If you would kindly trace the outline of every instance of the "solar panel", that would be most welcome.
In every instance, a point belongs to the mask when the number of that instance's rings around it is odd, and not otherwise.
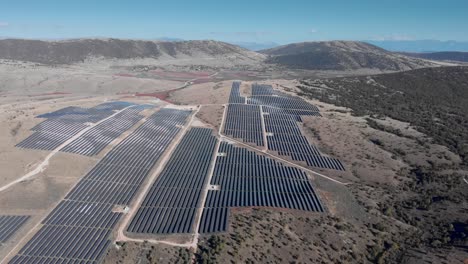
[[[113,212],[113,204],[93,203],[67,200],[63,200],[47,217],[42,223],[46,225],[63,226],[92,227],[90,228],[105,228],[110,229],[114,227],[121,215],[121,213]]]
[[[264,146],[263,132],[260,107],[258,106],[235,104],[231,104],[227,106],[226,118],[224,125],[224,134],[232,137],[241,139],[245,142],[254,143],[258,146]]]
[[[60,151],[74,153],[83,155],[92,156],[97,154],[116,138],[139,122],[144,117],[138,113],[153,106],[147,105],[138,105],[126,109],[89,130],[60,150]]]
[[[283,95],[281,92],[274,90],[272,86],[271,85],[259,84],[252,84],[252,96],[268,96],[279,95]]]
[[[324,209],[307,176],[304,172],[295,167],[286,166],[274,160],[243,148],[237,147],[222,141],[218,151],[225,154],[217,157],[212,178],[210,184],[220,187],[214,190],[209,190],[205,203],[200,228],[200,233],[206,233],[226,231],[228,218],[227,208],[238,207],[268,207],[285,208],[309,211],[323,212]]]
[[[290,109],[306,111],[310,111],[319,112],[319,109],[315,106],[308,103],[304,100],[300,98],[291,96],[282,92],[273,89],[272,85],[268,85],[252,84],[252,96],[249,98],[247,98],[247,104],[262,105],[274,107],[282,109]]]
[[[247,105],[241,104],[228,104],[224,127],[224,134],[233,138],[242,139],[244,142],[257,144],[257,146],[261,146],[265,145],[265,138],[268,149],[281,155],[291,157],[293,160],[305,162],[308,166],[329,169],[345,171],[345,166],[337,159],[325,156],[321,154],[317,147],[309,143],[308,139],[303,134],[297,122],[302,122],[302,116],[313,116],[320,117],[321,115],[317,107],[308,103],[304,100],[273,89],[271,85],[252,84],[252,96],[246,99]],[[231,91],[231,96],[240,95],[238,86],[233,84]]]
[[[113,210],[115,205],[128,205],[145,178],[180,130],[180,126],[184,124],[192,111],[172,109],[162,109],[150,117],[140,126],[109,152],[72,190],[67,196],[47,217],[43,222],[43,226],[29,241],[9,263],[53,263],[57,262],[76,263],[97,263],[102,257],[110,243],[110,234],[122,214]],[[112,105],[112,107],[120,107],[124,106],[119,104],[118,106]]]
[[[230,94],[229,101],[230,104],[245,104],[245,97],[242,97],[240,93],[240,86],[241,82],[233,82]]]
[[[41,118],[48,118],[35,126],[30,130],[35,132],[23,141],[16,145],[18,147],[31,149],[50,150],[55,149],[83,130],[88,127],[89,123],[96,123],[116,113],[114,112],[136,104],[125,102],[107,102],[91,108],[68,107],[49,113],[43,114],[36,117]],[[99,137],[114,138],[117,134],[116,130],[123,130],[132,124],[134,124],[138,121],[125,119],[119,123],[119,117],[126,116],[122,114],[118,114],[111,120],[107,120],[106,124],[93,128],[91,132],[87,131],[87,139],[92,141],[83,143],[83,138],[68,150],[71,152],[83,152],[83,154],[95,154],[101,150],[109,139],[104,139],[103,142],[97,141]],[[100,131],[106,126],[114,134],[104,130],[104,135],[100,134],[95,131]],[[136,106],[128,112],[124,110],[124,113],[132,113],[132,110],[141,110],[141,106]],[[91,135],[97,135],[98,137]]]
[[[345,170],[343,164],[337,159],[324,156],[319,152],[318,148],[308,142],[307,138],[303,134],[297,122],[302,122],[302,116],[321,116],[317,107],[308,103],[300,98],[294,97],[273,89],[271,85],[252,84],[252,97],[247,98],[247,105],[243,104],[232,104],[240,95],[239,87],[240,83],[234,82],[231,90],[230,103],[227,108],[223,133],[227,136],[238,139],[242,139],[243,142],[256,144],[258,146],[265,146],[265,134],[268,149],[284,156],[290,156],[293,160],[305,162],[308,166],[328,169],[341,170]],[[262,120],[264,125],[263,129]]]
[[[82,227],[52,226],[46,225],[39,230],[23,248],[19,251],[19,255],[24,256],[44,258],[61,258],[71,260],[97,261],[102,257],[110,243],[109,237],[111,232],[109,229],[103,229]],[[9,263],[15,263],[15,259],[14,259]]]
[[[59,134],[44,132],[36,132],[15,146],[17,147],[31,149],[49,150],[53,150],[57,148],[72,137],[74,135],[66,134]]]
[[[5,242],[16,232],[21,228],[30,217],[31,216],[15,215],[0,215],[0,244]]]
[[[302,161],[306,162],[308,166],[329,169],[339,170],[344,171],[345,169],[341,162],[337,159],[327,157],[322,155],[316,146],[312,145],[302,133],[295,115],[292,115],[277,109],[267,115],[264,115],[265,132],[268,133],[267,140],[268,149],[276,152],[280,155],[289,156],[296,161]],[[267,111],[271,111],[271,109],[267,109]]]
[[[128,232],[139,233],[161,234],[178,233],[189,233],[193,231],[193,225],[195,218],[196,209],[201,206],[200,201],[203,188],[206,183],[206,179],[215,148],[216,144],[216,137],[212,136],[213,130],[205,128],[193,128],[184,135],[184,136],[161,173],[147,194],[138,211],[132,220],[128,228]]]

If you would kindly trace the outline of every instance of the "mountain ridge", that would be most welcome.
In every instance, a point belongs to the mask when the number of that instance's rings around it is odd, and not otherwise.
[[[207,64],[225,67],[244,65],[253,65],[260,66],[264,63],[289,69],[351,71],[356,70],[399,71],[438,66],[436,62],[388,51],[382,48],[364,42],[354,41],[328,41],[295,43],[262,50],[257,52],[225,42],[210,40],[187,40],[183,41],[141,40],[106,38],[80,38],[76,39],[50,40],[10,39],[0,40],[0,59],[23,61],[52,65],[82,63],[91,60],[98,63],[103,59],[129,60],[136,59],[150,59],[172,63],[184,61],[185,65],[190,64]]]
[[[345,70],[368,69],[377,69],[383,71],[401,71],[427,67],[433,67],[438,65],[436,63],[391,52],[384,49],[368,43],[357,41],[320,41],[316,42],[308,42],[294,43],[260,51],[262,53],[269,56],[266,61],[268,63],[273,63],[296,69],[319,70]]]
[[[8,39],[0,40],[0,58],[4,59],[35,62],[45,64],[69,64],[83,62],[90,58],[106,58],[125,59],[148,58],[157,59],[167,57],[171,58],[186,57],[210,57],[215,58],[223,56],[238,56],[250,59],[261,55],[256,53],[228,43],[210,40],[173,41],[149,40],[131,40],[108,38],[101,38],[97,39],[80,39],[50,40],[46,41],[42,40]]]

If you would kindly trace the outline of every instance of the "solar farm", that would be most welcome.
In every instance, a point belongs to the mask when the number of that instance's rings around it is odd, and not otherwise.
[[[266,85],[252,85],[252,96],[248,98],[240,95],[240,83],[234,83],[232,87],[227,108],[226,120],[224,124],[224,134],[233,138],[242,140],[244,142],[253,143],[261,147],[266,145],[268,150],[277,153],[281,156],[287,156],[291,158],[295,161],[302,161],[311,167],[344,171],[345,169],[342,163],[337,159],[325,156],[321,154],[317,147],[310,143],[300,129],[299,124],[302,120],[301,116],[308,116],[321,117],[319,109],[300,98],[291,96],[275,90],[270,86]]]
[[[314,186],[309,170],[317,168],[344,172],[345,167],[339,160],[322,154],[301,131],[302,117],[322,118],[318,108],[301,99],[281,92],[267,85],[252,84],[250,97],[241,94],[241,82],[234,81],[230,90],[229,100],[223,104],[224,112],[219,131],[198,120],[195,116],[202,106],[176,106],[165,103],[137,103],[122,101],[109,101],[90,107],[70,106],[34,117],[40,122],[31,128],[31,134],[15,145],[24,151],[45,151],[54,155],[58,153],[67,157],[85,157],[95,159],[94,163],[34,227],[27,238],[21,241],[7,256],[8,263],[100,263],[117,241],[168,243],[185,247],[195,247],[199,236],[228,232],[233,210],[241,208],[266,208],[270,210],[287,210],[326,215],[328,210]],[[7,241],[30,217],[26,215],[0,216],[0,243]]]

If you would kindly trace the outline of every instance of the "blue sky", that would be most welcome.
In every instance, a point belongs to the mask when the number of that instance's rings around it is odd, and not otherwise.
[[[312,1],[279,0],[259,1],[254,0],[214,1],[184,1],[176,0],[130,1],[84,0],[78,1],[66,0],[14,1],[0,0],[0,37],[52,39],[86,37],[103,37],[153,39],[161,37],[167,37],[187,39],[214,39],[228,41],[276,42],[281,44],[301,41],[342,39],[351,40],[403,40],[426,39],[468,41],[468,1],[458,0],[409,0],[405,1],[393,0],[382,0],[340,1],[332,0]]]

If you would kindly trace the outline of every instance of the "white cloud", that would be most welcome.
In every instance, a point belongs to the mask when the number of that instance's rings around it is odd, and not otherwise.
[[[0,27],[5,27],[9,26],[9,23],[7,22],[0,21]]]
[[[311,29],[307,32],[313,34],[315,33],[318,33],[318,30],[314,28]]]

